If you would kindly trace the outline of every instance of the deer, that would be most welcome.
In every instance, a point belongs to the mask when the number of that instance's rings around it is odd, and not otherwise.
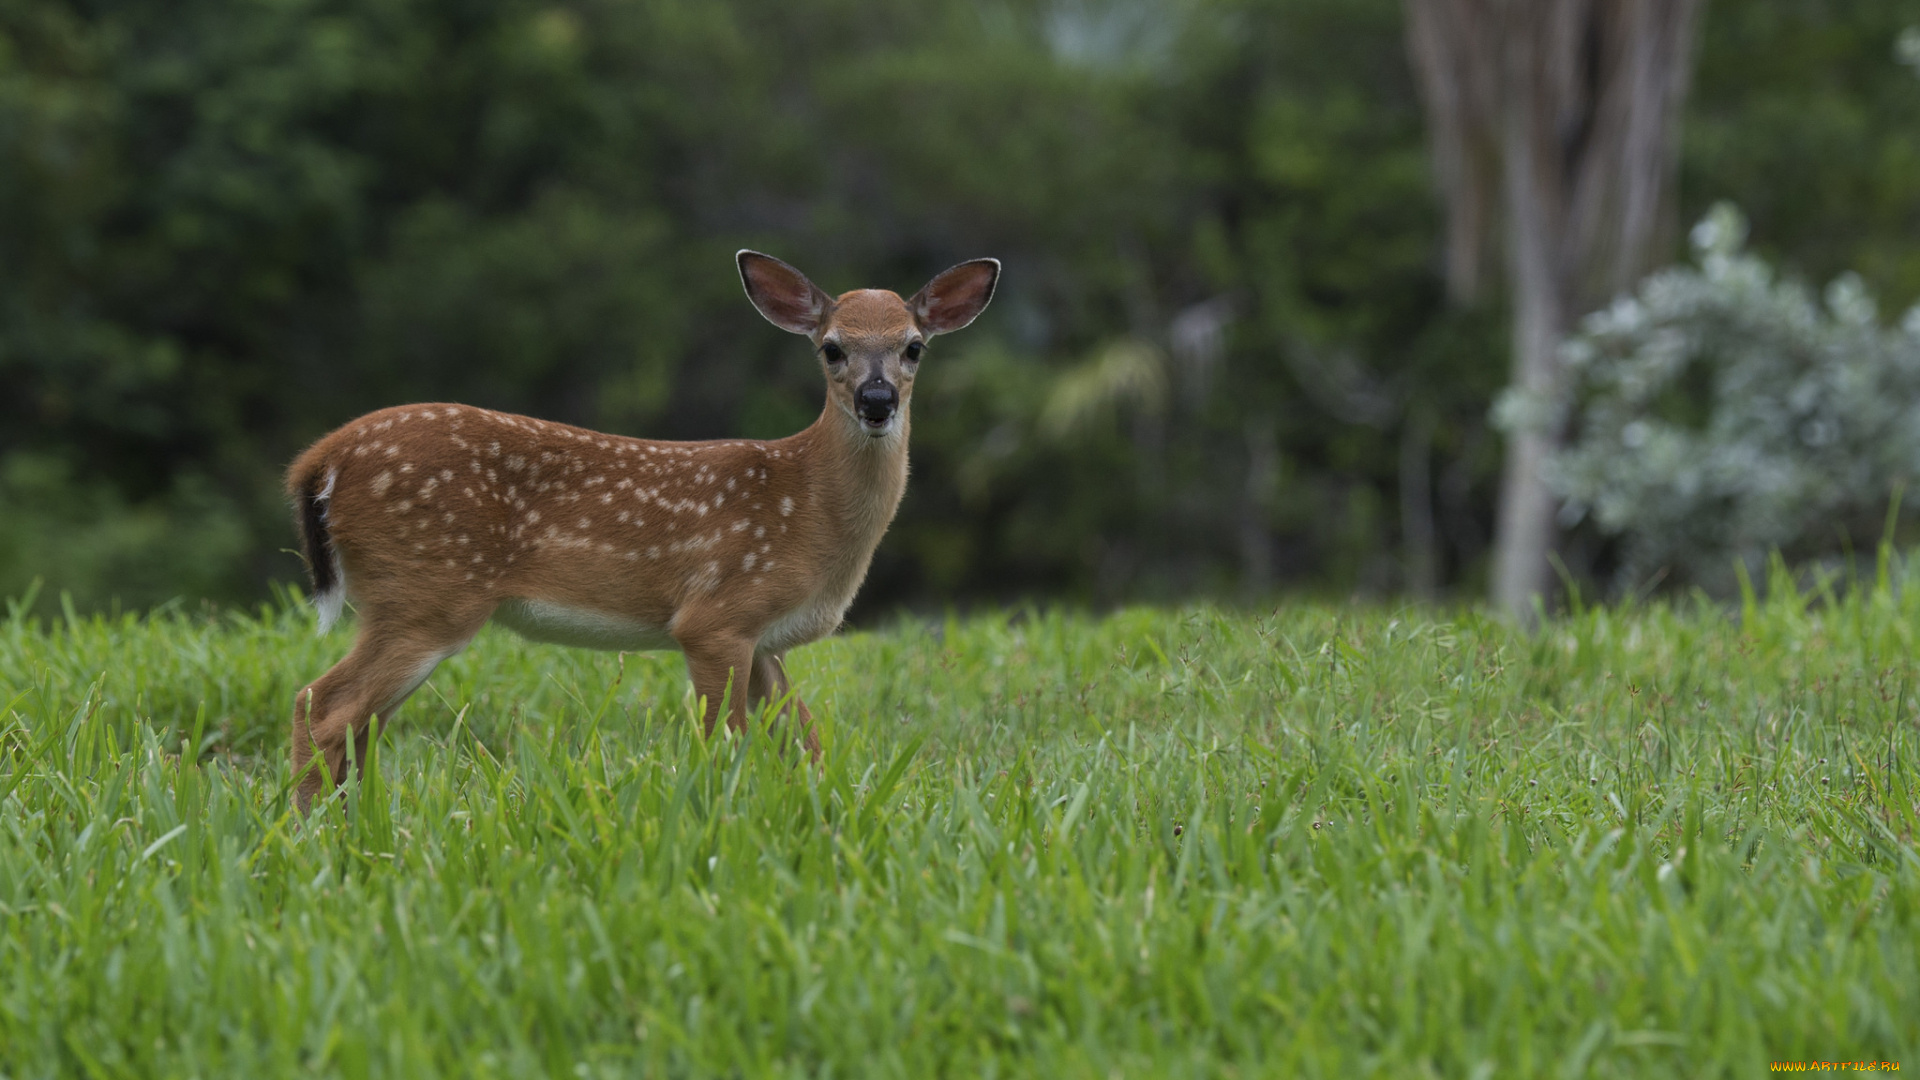
[[[345,781],[349,762],[365,763],[372,717],[382,722],[490,621],[532,640],[608,650],[682,652],[708,738],[724,710],[728,728],[744,733],[756,709],[793,717],[808,755],[820,754],[810,711],[790,690],[784,654],[838,630],[906,490],[913,381],[930,340],[968,326],[993,298],[1001,263],[985,257],[953,265],[908,299],[884,289],[860,289],[830,297],[787,262],[745,249],[735,260],[749,302],[774,326],[809,339],[825,378],[826,401],[817,421],[793,436],[772,440],[653,441],[459,404],[410,404],[370,412],[325,435],[297,457],[286,477],[321,634],[333,626],[351,600],[358,632],[346,656],[294,696],[290,758],[300,813]]]

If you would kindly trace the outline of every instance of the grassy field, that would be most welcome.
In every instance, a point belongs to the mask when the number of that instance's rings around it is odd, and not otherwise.
[[[1778,1060],[1897,1062],[1920,1069],[1919,591],[1883,581],[1838,596],[1777,585],[1764,603],[1575,611],[1531,638],[1466,611],[1291,605],[1263,615],[1200,610],[976,617],[844,636],[798,651],[790,667],[821,721],[824,759],[810,768],[763,739],[700,741],[680,659],[551,650],[489,632],[416,695],[378,746],[377,776],[303,828],[289,819],[284,730],[292,693],[345,649],[345,632],[317,639],[304,613],[0,623],[0,1076],[851,1076],[1757,1076]]]

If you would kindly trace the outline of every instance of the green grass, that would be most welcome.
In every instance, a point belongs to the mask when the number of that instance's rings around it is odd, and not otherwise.
[[[841,637],[796,652],[790,669],[821,720],[824,759],[810,768],[763,739],[700,741],[679,658],[550,650],[490,632],[433,678],[379,743],[377,776],[302,828],[289,819],[284,730],[293,692],[344,650],[345,633],[318,639],[304,614],[0,623],[0,1076],[1012,1075],[1755,1076],[1779,1059],[1900,1061],[1920,1068],[1920,728],[1920,591],[1884,582],[1840,598],[1775,584],[1771,599],[1729,614],[1702,605],[1577,611],[1530,638],[1471,613],[1291,605],[1259,617],[1210,609],[972,618]]]

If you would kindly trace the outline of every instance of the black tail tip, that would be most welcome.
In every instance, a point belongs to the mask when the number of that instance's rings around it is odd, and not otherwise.
[[[298,521],[303,543],[303,551],[315,597],[333,590],[338,586],[332,548],[326,522],[326,498],[320,486],[320,478],[316,475],[308,481],[301,493],[297,510]]]

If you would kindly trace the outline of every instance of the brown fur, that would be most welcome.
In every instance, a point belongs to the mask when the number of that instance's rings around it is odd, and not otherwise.
[[[317,585],[329,581],[320,563],[333,556],[359,620],[358,637],[349,655],[295,697],[292,764],[299,775],[318,752],[335,783],[343,780],[350,737],[363,761],[370,715],[388,715],[447,657],[459,651],[496,614],[540,637],[607,647],[669,647],[683,651],[710,733],[726,700],[729,726],[743,730],[750,711],[787,695],[783,653],[836,630],[905,491],[913,363],[908,347],[968,323],[991,297],[999,265],[986,259],[952,268],[909,301],[884,290],[858,290],[830,299],[784,263],[745,251],[738,257],[750,298],[771,321],[845,357],[823,365],[828,397],[819,420],[793,437],[771,441],[660,442],[609,435],[572,426],[453,404],[408,405],[369,413],[322,438],[293,462],[286,485],[301,509]],[[898,388],[898,410],[883,435],[864,425],[857,408],[859,385],[880,378]],[[301,777],[297,800],[304,811],[327,784],[318,768]],[[804,704],[793,704],[809,748],[816,749]]]

